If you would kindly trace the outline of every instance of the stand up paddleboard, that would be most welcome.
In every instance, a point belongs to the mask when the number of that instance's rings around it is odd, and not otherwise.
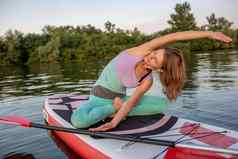
[[[238,158],[238,138],[238,134],[237,132],[209,125],[164,114],[160,114],[145,116],[139,116],[129,117],[120,123],[118,127],[107,133],[132,138],[132,141],[126,141],[79,134],[56,131],[53,132],[60,138],[76,153],[83,158],[108,159],[110,158],[115,159],[130,159],[134,158],[139,159],[168,159],[172,158],[181,159],[215,158],[220,159],[233,159]],[[45,101],[43,109],[44,118],[49,125],[59,126],[66,128],[74,128],[70,121],[71,114],[75,109],[88,100],[88,96],[84,96],[74,93],[76,94],[63,94],[50,96]],[[145,139],[150,139],[170,141],[174,142],[176,146],[164,146],[139,142],[133,142],[133,138],[142,140]],[[96,127],[111,119],[107,119],[92,126],[92,127]]]

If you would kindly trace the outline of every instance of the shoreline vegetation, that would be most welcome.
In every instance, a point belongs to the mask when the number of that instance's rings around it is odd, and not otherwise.
[[[154,38],[170,33],[190,30],[217,31],[222,32],[233,38],[233,44],[225,44],[213,40],[205,39],[186,41],[173,44],[169,47],[175,47],[181,49],[187,54],[196,51],[205,51],[227,49],[238,49],[238,28],[232,28],[233,23],[223,17],[216,17],[214,13],[206,17],[208,23],[198,27],[197,24],[188,1],[180,4],[179,3],[175,5],[174,12],[170,15],[170,19],[168,20],[169,28],[159,31],[149,35],[144,34],[136,28],[132,30],[124,30],[116,27],[116,25],[108,21],[104,24],[104,30],[95,27],[89,24],[84,26],[45,26],[40,34],[32,33],[23,34],[22,32],[15,30],[14,31],[10,30],[0,37],[0,65],[12,65],[10,64],[18,65],[22,64],[26,65],[36,63],[55,63],[60,62],[83,61],[98,59],[103,60],[109,60],[121,51],[128,48],[136,46]]]

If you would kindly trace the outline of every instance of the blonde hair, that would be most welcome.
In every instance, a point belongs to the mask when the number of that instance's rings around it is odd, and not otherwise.
[[[186,76],[185,62],[182,54],[178,49],[172,48],[165,48],[165,58],[162,65],[161,70],[163,71],[159,71],[160,79],[161,82],[163,87],[164,92],[169,100],[171,101],[176,99],[179,94],[180,96],[182,88],[183,87]]]

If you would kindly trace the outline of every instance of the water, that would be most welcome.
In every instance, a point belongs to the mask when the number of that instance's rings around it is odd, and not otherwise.
[[[188,78],[182,94],[175,103],[171,103],[166,113],[226,128],[238,131],[238,50],[230,50],[228,51],[205,52],[186,54]],[[36,65],[28,67],[0,67],[0,116],[5,115],[16,115],[26,117],[35,122],[44,122],[41,111],[44,100],[47,96],[58,93],[66,93],[77,92],[81,94],[87,94],[105,65],[106,61],[93,61],[85,63],[56,64],[46,65]],[[58,147],[60,141],[56,137],[52,137],[47,131],[38,129],[30,129],[7,125],[0,125],[0,158],[49,158],[53,159],[66,158],[76,158],[72,152],[68,152],[67,148]],[[160,86],[158,82],[153,85],[149,94],[161,95]]]

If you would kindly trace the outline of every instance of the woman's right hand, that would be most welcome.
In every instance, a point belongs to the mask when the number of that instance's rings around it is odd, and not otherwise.
[[[114,124],[111,120],[111,122],[108,122],[96,128],[90,128],[89,131],[107,131],[112,129],[116,127],[117,125],[118,124]]]
[[[227,36],[224,34],[220,32],[211,32],[211,34],[209,36],[210,39],[218,40],[223,42],[228,43],[232,42],[232,39],[228,36]]]

